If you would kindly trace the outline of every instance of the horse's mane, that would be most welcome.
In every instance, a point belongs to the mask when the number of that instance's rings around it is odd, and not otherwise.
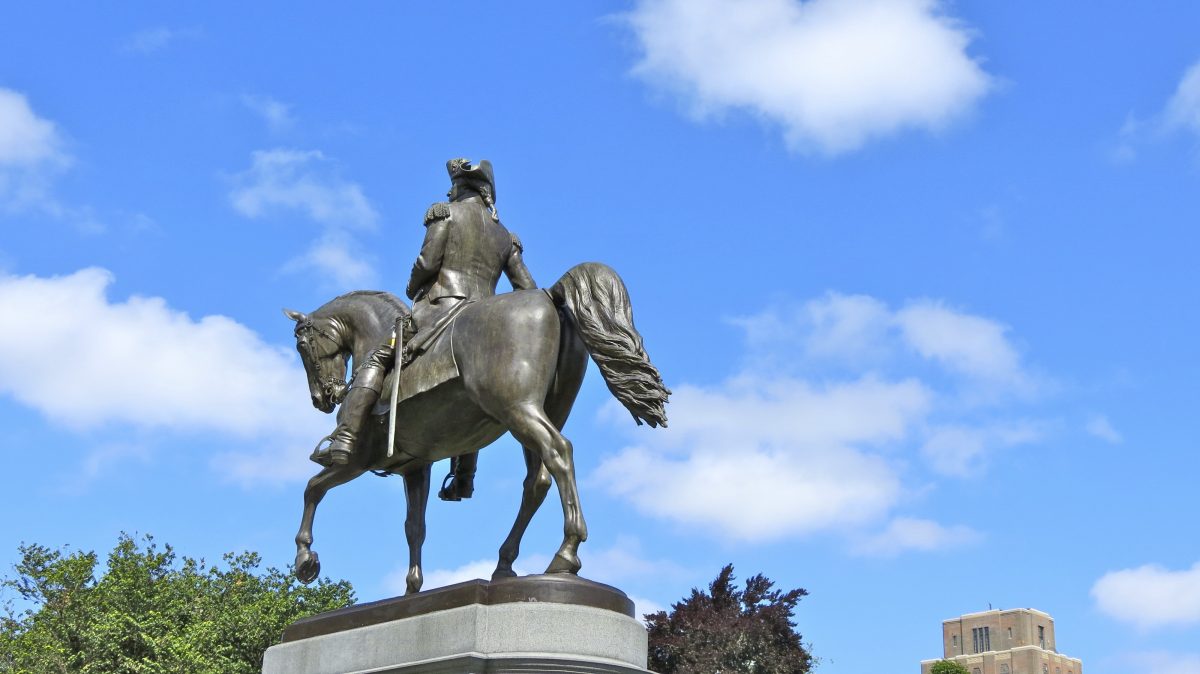
[[[355,290],[340,295],[331,300],[316,311],[320,312],[332,310],[359,297],[366,299],[380,299],[395,311],[396,316],[410,313],[410,309],[400,299],[390,292],[378,290]]]

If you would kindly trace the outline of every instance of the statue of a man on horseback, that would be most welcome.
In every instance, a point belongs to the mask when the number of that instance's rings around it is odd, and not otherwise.
[[[398,356],[406,361],[416,357],[432,339],[437,337],[464,303],[494,295],[500,274],[506,275],[514,290],[533,289],[537,287],[522,258],[523,247],[518,237],[502,226],[495,206],[496,192],[493,168],[487,159],[473,166],[467,159],[457,158],[446,162],[451,184],[447,201],[430,205],[423,220],[427,231],[405,292],[413,304],[411,315],[403,323],[405,350]],[[385,377],[397,359],[394,338],[376,348],[357,368],[338,413],[338,423],[326,451],[314,453],[313,460],[323,465],[350,463],[361,430],[382,393]],[[452,458],[451,470],[438,495],[445,501],[471,497],[478,452]]]
[[[422,557],[432,463],[448,458],[458,461],[440,495],[450,501],[470,496],[477,452],[507,433],[521,444],[526,470],[519,510],[499,553],[493,580],[511,576],[525,530],[552,487],[556,487],[563,514],[563,538],[545,573],[576,575],[581,567],[577,549],[588,537],[575,472],[573,444],[562,432],[583,380],[589,355],[612,393],[638,423],[665,427],[669,391],[646,352],[633,320],[631,301],[621,277],[606,265],[592,262],[575,265],[547,289],[539,291],[523,261],[521,242],[501,224],[495,208],[495,184],[490,163],[454,159],[447,164],[452,184],[448,202],[435,203],[427,212],[425,238],[407,287],[412,309],[389,292],[361,290],[341,295],[310,313],[288,310],[314,407],[329,414],[341,403],[329,449],[312,455],[324,468],[308,482],[296,545],[295,576],[307,583],[321,573],[311,534],[317,507],[328,491],[369,471],[403,476],[407,508],[404,530],[409,550],[408,593],[419,592],[423,584]],[[500,275],[507,275],[514,292],[495,294]],[[385,388],[391,393],[388,412],[377,405]],[[356,370],[346,388],[346,364],[352,359]]]

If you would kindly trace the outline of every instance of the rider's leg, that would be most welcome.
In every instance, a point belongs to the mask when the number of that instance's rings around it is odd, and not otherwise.
[[[336,464],[348,464],[353,455],[360,432],[380,396],[387,367],[393,357],[394,349],[390,346],[385,345],[373,351],[356,373],[352,382],[351,387],[338,411],[338,425],[331,437],[331,443],[327,452],[330,462]]]
[[[470,498],[473,493],[473,482],[477,467],[478,457],[478,452],[472,452],[458,457],[458,463],[456,467],[454,485],[457,495],[461,498]]]
[[[438,492],[439,499],[446,501],[458,501],[469,498],[473,495],[473,480],[476,472],[478,457],[478,451],[451,458],[450,471],[443,483],[443,487]]]
[[[428,342],[432,334],[437,334],[439,325],[446,317],[453,307],[464,301],[466,297],[454,296],[444,296],[433,300],[423,297],[419,300],[414,302],[410,320],[406,322],[409,328],[405,333],[405,344],[404,363],[409,362],[430,346]]]

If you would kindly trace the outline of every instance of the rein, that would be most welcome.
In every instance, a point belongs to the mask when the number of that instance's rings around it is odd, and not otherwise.
[[[322,337],[340,347],[341,343],[336,337],[315,324],[310,317],[298,324],[295,330],[297,346],[310,363],[316,368],[317,380],[324,394],[335,404],[340,404],[340,398],[345,396],[346,391],[345,380],[327,372],[324,361],[313,354],[312,345],[316,337]]]

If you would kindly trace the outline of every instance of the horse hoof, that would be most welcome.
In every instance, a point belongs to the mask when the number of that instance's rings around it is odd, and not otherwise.
[[[309,584],[319,576],[321,567],[317,553],[311,552],[304,555],[298,555],[294,571],[295,576],[304,584]]]
[[[423,584],[423,575],[419,567],[410,570],[406,578],[406,595],[419,593]]]
[[[551,563],[547,568],[545,572],[547,574],[565,573],[566,574],[577,574],[582,566],[577,557],[573,555],[569,558],[560,552],[555,555]]]
[[[490,578],[493,581],[516,577],[517,575],[511,567],[505,568],[497,567]]]

